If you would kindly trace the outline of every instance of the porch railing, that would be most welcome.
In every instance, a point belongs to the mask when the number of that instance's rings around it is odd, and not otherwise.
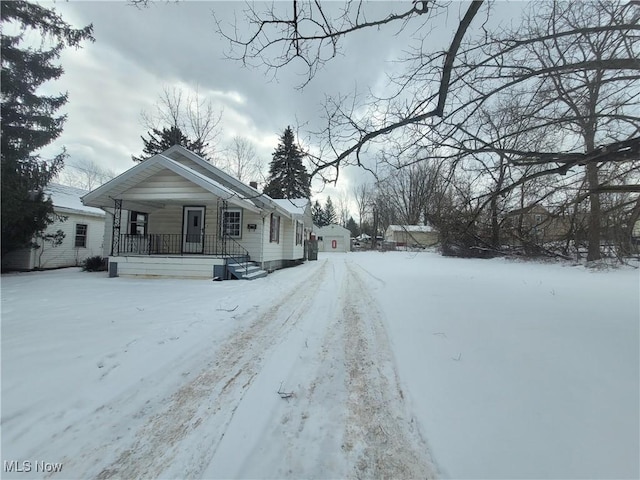
[[[213,255],[224,257],[242,258],[248,255],[248,251],[233,239],[227,236],[211,235],[159,234],[136,235],[132,234],[119,234],[118,252],[113,251],[115,255],[129,254],[148,255],[190,255],[194,254]]]

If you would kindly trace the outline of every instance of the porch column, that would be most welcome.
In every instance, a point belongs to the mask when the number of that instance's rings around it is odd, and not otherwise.
[[[119,255],[119,245],[121,225],[121,219],[122,199],[114,199],[114,210],[112,230],[112,235],[111,256],[115,256]]]

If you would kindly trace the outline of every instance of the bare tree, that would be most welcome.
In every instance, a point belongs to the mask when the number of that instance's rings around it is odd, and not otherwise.
[[[302,2],[294,1],[290,8],[276,8],[276,4],[262,13],[253,6],[248,6],[243,15],[250,33],[243,37],[239,32],[247,30],[234,25],[225,25],[216,19],[218,31],[222,37],[229,41],[230,48],[229,57],[250,65],[257,63],[274,72],[294,61],[301,61],[307,68],[307,84],[324,64],[340,52],[340,42],[344,37],[364,29],[394,26],[394,33],[411,25],[416,32],[424,32],[422,39],[426,38],[440,16],[450,14],[448,7],[425,1],[413,1],[410,7],[401,8],[381,18],[371,18],[366,11],[373,4],[362,2],[347,2],[342,6],[319,2]],[[453,33],[452,39],[446,52],[438,52],[431,61],[440,67],[436,88],[421,89],[423,95],[415,99],[417,104],[406,111],[404,116],[388,115],[364,115],[356,119],[350,115],[356,109],[354,104],[348,113],[343,110],[345,98],[329,99],[327,106],[328,125],[326,131],[324,150],[336,155],[334,159],[316,158],[312,175],[321,174],[326,181],[336,180],[338,168],[352,156],[360,166],[360,154],[367,144],[396,130],[410,127],[443,115],[451,83],[454,63],[466,32],[483,4],[482,0],[470,2]],[[323,173],[330,168],[334,168],[336,173],[334,177],[327,176]],[[369,105],[375,105],[381,99],[373,99]]]
[[[344,227],[346,227],[347,222],[350,216],[348,203],[348,199],[344,193],[339,193],[341,194],[335,196],[335,201],[338,219],[339,224]]]
[[[228,173],[234,176],[239,180],[244,182],[255,181],[265,181],[265,176],[263,170],[263,165],[257,155],[255,148],[250,140],[239,136],[235,136],[223,154],[224,160],[223,164]]]
[[[633,2],[599,0],[591,2],[531,2],[530,12],[516,28],[484,28],[475,17],[490,18],[492,4],[474,0],[464,7],[446,50],[432,49],[429,33],[441,14],[452,15],[451,4],[415,1],[410,5],[392,4],[387,15],[371,15],[369,2],[348,2],[343,5],[303,2],[277,4],[262,12],[250,5],[245,11],[244,21],[249,30],[217,23],[219,33],[230,42],[229,56],[248,64],[261,64],[274,73],[294,61],[307,67],[307,84],[321,67],[341,52],[342,39],[361,30],[375,27],[383,36],[387,27],[394,24],[394,33],[410,27],[417,42],[406,47],[406,54],[395,63],[405,65],[404,72],[391,78],[389,93],[383,98],[373,95],[345,95],[327,99],[325,106],[326,126],[318,135],[319,155],[313,158],[314,174],[326,181],[337,181],[339,169],[346,164],[364,165],[361,156],[366,153],[371,156],[393,144],[397,158],[408,158],[403,154],[413,149],[414,155],[401,166],[424,161],[447,161],[454,180],[467,182],[448,192],[448,198],[459,198],[460,211],[473,212],[467,223],[471,230],[488,210],[491,226],[490,244],[499,244],[500,209],[520,200],[520,204],[562,198],[566,205],[572,205],[575,220],[587,208],[588,260],[598,260],[605,221],[603,210],[606,196],[621,192],[640,193],[640,181],[633,172],[640,155],[640,35],[640,4]],[[481,129],[483,112],[495,112],[494,104],[500,104],[506,97],[522,100],[515,115],[532,120],[518,129],[510,129],[493,116],[494,133]],[[632,209],[636,196],[612,202],[622,209]],[[555,140],[538,144],[520,140],[536,137]],[[549,182],[556,182],[564,191],[545,189]],[[536,201],[533,186],[546,186]]]
[[[368,214],[371,210],[372,203],[374,199],[372,188],[369,184],[363,183],[355,187],[353,191],[354,198],[358,209],[359,223],[359,228],[362,232],[362,227]]]
[[[437,165],[423,162],[416,164],[412,164],[400,169],[391,169],[385,179],[379,182],[380,195],[385,199],[384,204],[388,205],[400,222],[405,225],[416,225],[424,221],[424,214],[427,209],[433,186],[437,173]]]
[[[92,160],[84,159],[80,159],[67,162],[63,170],[58,176],[58,181],[63,184],[89,191],[94,189],[115,177],[116,173],[111,169],[101,166]]]
[[[143,126],[149,129],[176,128],[187,136],[190,141],[203,145],[203,149],[210,160],[216,156],[216,143],[219,137],[220,133],[218,128],[222,117],[222,112],[216,113],[212,101],[201,97],[198,88],[193,92],[186,92],[180,88],[165,86],[152,110],[153,111],[142,111],[141,116]]]

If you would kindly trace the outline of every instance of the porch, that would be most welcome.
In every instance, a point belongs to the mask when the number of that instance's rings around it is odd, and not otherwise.
[[[219,258],[225,258],[229,257],[241,259],[249,256],[247,250],[232,238],[226,235],[222,236],[214,234],[182,234],[155,233],[151,234],[114,234],[113,238],[112,251],[112,256],[149,255],[179,256],[186,255],[204,255]]]
[[[110,277],[121,276],[166,277],[200,279],[204,278],[223,279],[235,278],[252,280],[266,275],[266,272],[250,260],[247,250],[233,239],[227,236],[196,234],[146,234],[119,234],[113,245],[114,252],[109,258],[109,273]]]

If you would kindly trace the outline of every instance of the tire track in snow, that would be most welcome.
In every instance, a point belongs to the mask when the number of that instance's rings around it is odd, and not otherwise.
[[[353,475],[358,478],[436,478],[436,472],[427,447],[414,422],[408,420],[405,411],[403,393],[399,385],[392,354],[382,319],[375,300],[368,292],[365,283],[355,269],[347,262],[347,290],[343,298],[342,311],[345,322],[345,352],[347,373],[348,405],[348,415],[345,427],[343,450],[350,456],[353,467]]]
[[[210,461],[245,393],[260,370],[264,357],[288,331],[292,329],[314,300],[316,295],[301,296],[297,294],[301,288],[297,286],[281,296],[277,303],[257,313],[249,313],[257,316],[256,320],[246,328],[238,332],[215,352],[215,364],[202,372],[168,398],[161,411],[155,412],[143,426],[136,432],[135,439],[112,463],[102,469],[96,478],[154,478],[170,476],[181,477],[197,477]],[[327,276],[327,261],[314,273],[304,288],[310,292],[316,292]],[[170,468],[175,462],[184,468],[172,473]]]

